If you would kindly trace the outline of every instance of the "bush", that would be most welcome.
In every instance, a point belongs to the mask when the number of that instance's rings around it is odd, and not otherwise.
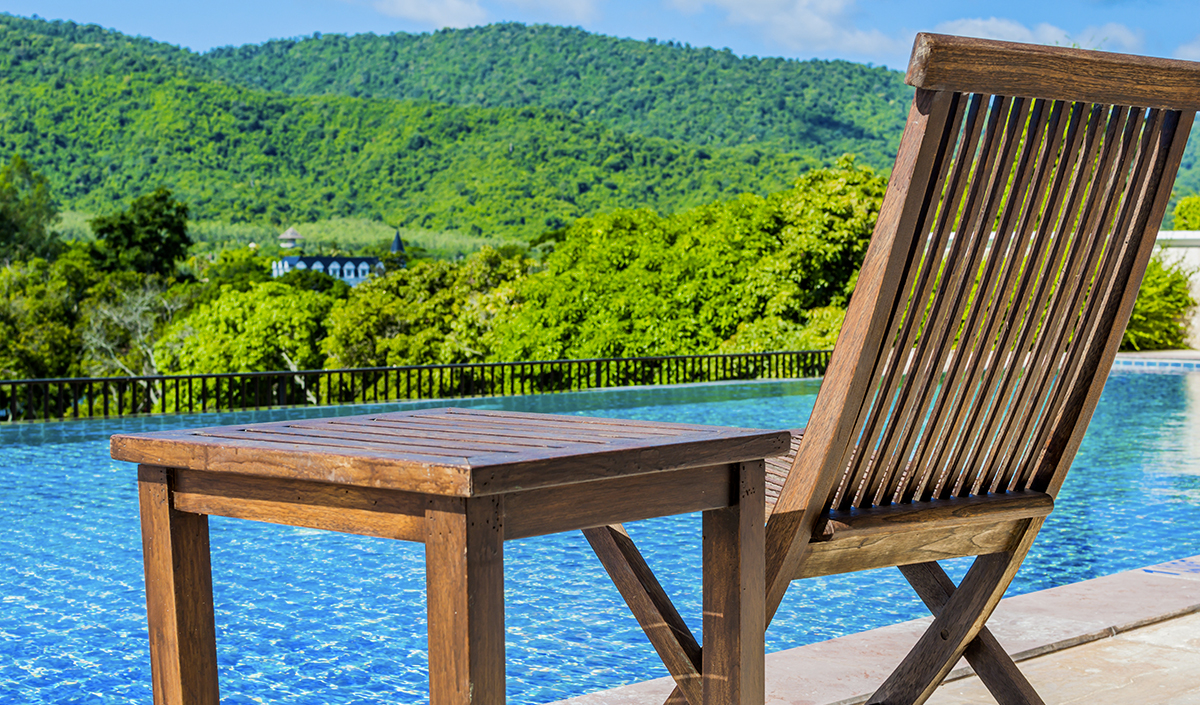
[[[1180,200],[1173,211],[1174,217],[1174,228],[1177,230],[1200,230],[1200,195],[1192,195],[1184,198]]]
[[[1193,273],[1178,263],[1167,264],[1158,252],[1150,259],[1129,323],[1122,339],[1121,349],[1136,351],[1186,348],[1189,320],[1197,303],[1190,293],[1190,277]]]

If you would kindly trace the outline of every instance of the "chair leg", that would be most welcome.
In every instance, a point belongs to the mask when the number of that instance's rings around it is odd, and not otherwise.
[[[1041,698],[991,632],[984,626],[966,648],[963,655],[984,684],[999,703],[1018,705],[1044,705]],[[898,567],[933,614],[937,616],[956,589],[950,578],[936,562],[931,562]]]
[[[919,705],[928,699],[980,631],[1015,575],[1042,523],[1042,519],[1032,519],[1011,551],[980,556],[975,561],[959,587],[944,604],[931,625],[893,673],[868,701],[868,705]]]

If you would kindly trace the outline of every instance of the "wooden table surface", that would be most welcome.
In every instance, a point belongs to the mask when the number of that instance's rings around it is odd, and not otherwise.
[[[368,415],[299,420],[112,436],[112,458],[149,465],[463,497],[471,497],[777,456],[789,452],[789,432],[681,424],[454,408],[444,408]]]

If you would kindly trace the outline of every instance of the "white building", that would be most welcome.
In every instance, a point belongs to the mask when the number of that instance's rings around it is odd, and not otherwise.
[[[352,287],[366,280],[371,274],[383,275],[383,268],[379,259],[374,257],[352,257],[288,256],[272,263],[272,277],[279,277],[291,271],[308,269],[326,274],[342,280]]]

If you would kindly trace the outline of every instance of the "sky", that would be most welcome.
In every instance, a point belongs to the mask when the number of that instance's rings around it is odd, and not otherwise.
[[[639,39],[654,38],[730,50],[740,55],[841,59],[904,69],[917,31],[928,31],[1200,60],[1200,3],[1196,0],[925,0],[918,2],[891,0],[213,0],[181,2],[174,0],[0,0],[0,12],[90,23],[203,51],[215,47],[326,33],[359,33],[426,32],[445,27],[464,27],[506,21],[578,26],[595,33]]]

